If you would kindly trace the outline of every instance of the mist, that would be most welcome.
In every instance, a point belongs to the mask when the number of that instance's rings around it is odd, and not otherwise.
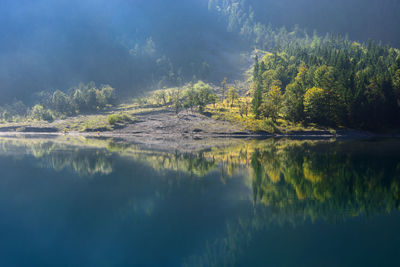
[[[266,24],[270,23],[276,26],[282,26],[291,27],[298,25],[311,31],[317,30],[319,34],[324,35],[329,32],[338,33],[344,35],[348,35],[350,39],[360,41],[375,40],[400,48],[400,19],[398,15],[400,11],[400,2],[395,0],[337,0],[333,1],[329,0],[279,0],[281,1],[269,0],[262,1],[256,0],[249,0],[248,4],[252,6],[258,20]]]
[[[238,80],[243,69],[240,53],[250,52],[253,47],[238,36],[237,32],[227,30],[227,25],[216,13],[208,10],[208,0],[156,0],[146,1],[142,0],[128,1],[83,0],[57,1],[46,0],[28,1],[18,1],[4,0],[0,4],[0,103],[10,102],[14,99],[30,101],[36,92],[50,90],[65,90],[81,82],[86,83],[93,81],[97,84],[111,84],[122,96],[135,96],[147,90],[197,79],[218,83],[225,77]],[[362,41],[373,39],[400,47],[399,32],[400,21],[397,14],[400,9],[398,1],[323,1],[307,0],[263,1],[251,0],[246,3],[254,8],[256,20],[277,27],[291,27],[298,25],[311,31],[315,29],[322,35],[328,32],[347,34],[353,39]]]
[[[57,1],[41,0],[39,1],[3,1],[0,8],[0,25],[2,34],[0,38],[0,80],[1,102],[9,101],[13,98],[20,99],[28,99],[34,92],[58,89],[65,90],[81,82],[86,83],[92,80],[98,84],[111,84],[122,93],[133,95],[156,85],[162,75],[162,65],[173,65],[175,72],[181,71],[185,79],[191,79],[193,75],[199,76],[197,71],[210,54],[214,58],[224,54],[216,51],[223,40],[230,40],[233,34],[226,33],[223,25],[217,26],[208,15],[207,5],[199,1],[140,1],[73,1]],[[150,41],[152,47],[146,47]]]

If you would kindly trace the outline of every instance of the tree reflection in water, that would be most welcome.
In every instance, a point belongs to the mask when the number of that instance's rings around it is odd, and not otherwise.
[[[219,172],[223,181],[237,175],[245,173],[249,185],[252,189],[254,204],[259,203],[279,209],[292,207],[294,211],[300,211],[312,219],[319,217],[330,219],[386,211],[399,208],[400,155],[396,152],[400,149],[400,142],[383,140],[379,141],[309,141],[285,140],[243,141],[234,146],[217,148],[191,153],[171,152],[141,149],[137,146],[121,143],[116,143],[111,140],[79,139],[55,140],[37,139],[1,138],[0,143],[0,152],[11,154],[18,157],[21,153],[31,155],[41,160],[41,166],[58,170],[69,169],[84,177],[100,174],[105,175],[113,172],[113,154],[146,164],[159,172],[176,171],[200,178],[212,172]]]
[[[326,220],[334,222],[343,221],[350,217],[361,216],[370,216],[382,213],[389,213],[399,210],[400,157],[398,153],[400,146],[398,141],[380,140],[382,141],[341,141],[335,142],[313,141],[271,141],[261,142],[246,151],[249,156],[245,159],[251,161],[247,166],[252,183],[253,195],[253,212],[229,222],[226,228],[225,236],[208,242],[202,255],[194,255],[184,260],[185,266],[209,266],[234,265],[256,233],[272,225],[290,224],[294,227],[306,221]]]
[[[170,179],[193,177],[192,184],[209,174],[218,175],[223,183],[235,176],[241,176],[245,184],[251,188],[252,195],[246,203],[248,212],[240,217],[231,219],[226,225],[226,230],[222,237],[207,242],[203,254],[191,256],[183,261],[188,265],[196,264],[202,266],[232,264],[257,232],[272,225],[290,224],[295,226],[306,221],[326,220],[334,222],[342,221],[355,216],[370,216],[382,213],[388,213],[399,210],[400,166],[400,142],[395,140],[325,141],[276,140],[252,141],[235,141],[236,145],[190,153],[171,152],[142,149],[138,146],[116,142],[110,140],[76,139],[60,140],[1,138],[0,143],[0,154],[12,155],[17,158],[22,154],[31,155],[40,160],[40,166],[60,171],[66,169],[73,171],[83,177],[92,177],[96,175],[107,175],[115,171],[115,157],[120,157],[149,166],[161,174],[174,172],[184,174]],[[173,188],[169,190],[160,190],[164,194],[171,194]],[[172,181],[168,181],[170,188],[178,185]],[[152,206],[147,204],[147,211]]]

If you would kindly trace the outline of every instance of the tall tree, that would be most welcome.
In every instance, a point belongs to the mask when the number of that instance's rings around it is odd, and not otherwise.
[[[256,82],[255,90],[254,93],[252,101],[252,110],[254,114],[257,119],[259,118],[261,113],[260,108],[260,107],[262,103],[262,87],[260,83],[258,82]]]
[[[225,98],[226,91],[227,79],[225,76],[223,80],[221,83],[221,90],[222,98],[222,102],[224,102]]]
[[[281,88],[277,86],[272,86],[268,92],[264,96],[263,102],[260,108],[262,113],[264,116],[270,118],[275,122],[278,118],[281,107],[282,100],[283,96],[282,95]]]
[[[237,89],[235,87],[231,86],[229,89],[228,93],[228,97],[230,104],[231,107],[233,107],[234,103],[238,98],[239,96]]]

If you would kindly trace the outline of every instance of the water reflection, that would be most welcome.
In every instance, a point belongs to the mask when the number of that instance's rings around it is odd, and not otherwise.
[[[399,153],[400,149],[399,141],[344,141],[340,142],[302,141],[266,141],[252,144],[245,148],[240,148],[232,153],[227,153],[224,159],[227,165],[234,165],[229,169],[234,169],[241,164],[245,165],[251,178],[251,186],[253,193],[253,213],[236,218],[228,223],[224,236],[208,242],[203,254],[190,256],[185,262],[185,266],[230,266],[238,264],[246,264],[237,260],[248,252],[249,245],[257,234],[276,225],[282,226],[289,224],[295,227],[308,221],[326,220],[335,223],[359,216],[369,217],[383,213],[389,213],[399,210],[400,157]],[[396,237],[399,233],[393,233]]]
[[[174,201],[193,203],[195,207],[198,202],[213,203],[212,199],[207,198],[211,191],[224,196],[223,208],[227,206],[227,200],[240,206],[240,212],[225,217],[218,235],[209,235],[203,240],[199,241],[201,249],[189,251],[179,259],[180,263],[187,266],[214,266],[246,264],[242,259],[260,232],[277,226],[282,227],[289,225],[293,227],[322,220],[331,223],[339,223],[357,217],[371,217],[380,214],[388,214],[399,210],[400,162],[400,142],[396,140],[333,141],[266,140],[262,141],[235,141],[235,145],[188,153],[148,150],[126,143],[113,140],[57,138],[53,140],[41,139],[0,138],[0,156],[12,157],[17,160],[22,160],[23,156],[34,157],[35,161],[42,168],[52,169],[59,172],[68,171],[76,174],[83,178],[98,179],[102,176],[124,175],[128,173],[135,176],[135,181],[131,181],[137,189],[126,192],[124,200],[113,208],[113,218],[123,224],[137,221],[139,215],[160,220],[157,206],[163,206],[163,202],[173,202],[166,212],[174,213],[177,205]],[[146,166],[166,179],[162,182],[151,179],[152,175],[136,175],[137,169],[133,170],[126,167],[133,164],[137,166]],[[225,196],[224,185],[234,188],[229,196]],[[182,229],[181,221],[174,222],[177,229]],[[198,216],[196,208],[192,208],[192,216]],[[212,177],[212,184],[209,179],[203,182],[206,177]],[[238,189],[244,187],[249,190]]]
[[[40,160],[40,166],[60,171],[67,168],[83,177],[90,177],[98,174],[107,175],[113,172],[114,154],[151,166],[155,170],[161,173],[168,171],[182,172],[200,178],[212,172],[219,172],[222,183],[238,173],[247,175],[247,181],[253,192],[252,198],[254,202],[281,209],[291,209],[313,219],[317,217],[338,218],[384,211],[388,212],[399,207],[400,159],[400,142],[383,140],[379,141],[301,141],[282,140],[244,141],[236,145],[191,153],[185,153],[148,150],[141,149],[137,146],[124,143],[117,143],[111,140],[85,139],[57,139],[53,140],[37,139],[1,138],[0,143],[0,154],[13,154],[17,158],[21,153],[31,155]]]
[[[88,144],[90,148],[91,142],[86,139],[77,139],[72,142],[76,146],[68,144],[71,139],[60,140],[32,139],[18,139],[4,138],[0,140],[0,154],[6,155],[8,154],[18,158],[22,155],[31,155],[37,159],[40,159],[40,166],[44,168],[51,168],[57,171],[61,171],[65,169],[71,170],[83,177],[91,177],[97,174],[107,175],[113,172],[112,163],[110,160],[111,152],[106,149],[102,149],[99,147],[90,150],[81,148],[83,144]]]

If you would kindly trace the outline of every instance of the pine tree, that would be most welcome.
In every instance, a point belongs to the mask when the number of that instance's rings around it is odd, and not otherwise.
[[[262,103],[262,87],[260,82],[256,82],[256,85],[252,102],[252,107],[253,113],[254,113],[256,118],[258,119],[260,115],[260,109],[259,109]]]
[[[260,75],[259,74],[260,65],[259,64],[258,55],[255,56],[255,61],[253,69],[253,80],[254,82],[258,80]]]

